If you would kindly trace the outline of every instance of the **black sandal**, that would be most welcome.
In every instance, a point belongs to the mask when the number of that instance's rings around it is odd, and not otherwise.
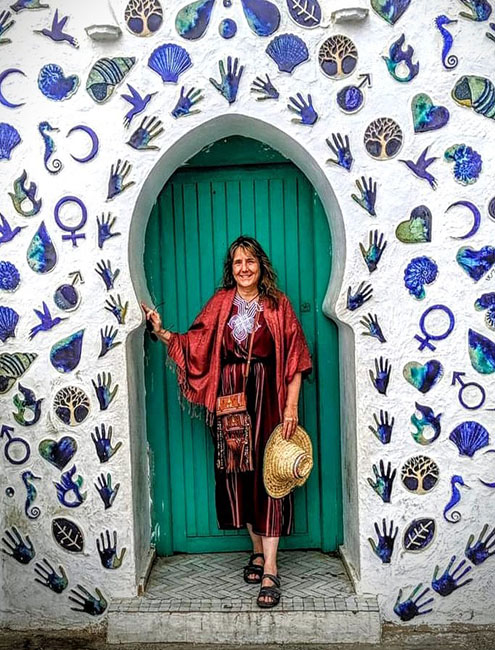
[[[279,603],[281,595],[280,584],[280,577],[272,574],[265,573],[262,577],[262,579],[267,578],[271,579],[274,584],[273,586],[261,586],[257,599],[257,605],[261,608],[270,608],[275,607]],[[261,597],[265,597],[268,596],[272,601],[264,601],[260,600]]]
[[[259,565],[252,563],[256,558],[261,557],[264,559],[264,553],[252,553],[249,559],[248,563],[244,568],[244,581],[249,584],[257,584],[261,582],[263,573],[263,565]],[[250,574],[256,574],[255,578],[250,577],[249,578]]]

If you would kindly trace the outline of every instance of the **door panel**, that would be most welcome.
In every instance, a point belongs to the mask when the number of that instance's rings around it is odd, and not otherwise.
[[[321,308],[329,277],[331,258],[331,245],[327,220],[320,202],[307,178],[291,163],[212,169],[188,169],[177,172],[161,192],[151,214],[146,237],[145,266],[150,292],[156,304],[163,302],[164,327],[185,332],[201,308],[221,282],[224,256],[229,243],[243,233],[257,238],[268,254],[279,276],[279,285],[288,295],[301,321],[313,356],[314,370],[309,381],[304,382],[300,403],[301,418],[314,443],[314,469],[306,485],[295,492],[295,525],[293,535],[281,540],[281,548],[312,548],[335,549],[341,536],[340,457],[338,407],[337,331],[335,325],[322,314]],[[165,366],[166,355],[163,345],[146,340],[147,423],[153,474],[153,505],[154,535],[158,553],[219,551],[249,549],[249,538],[246,531],[220,531],[217,526],[214,499],[214,450],[210,435],[201,419],[194,419],[178,405],[176,377]],[[321,470],[321,449],[325,449],[324,466]]]

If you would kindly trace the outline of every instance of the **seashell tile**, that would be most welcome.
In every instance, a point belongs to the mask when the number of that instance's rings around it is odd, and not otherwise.
[[[109,58],[105,57],[98,60],[91,68],[86,84],[86,89],[91,98],[98,103],[104,103],[111,97],[115,89],[122,81],[136,63],[136,57],[119,57]]]
[[[281,72],[291,73],[299,65],[309,59],[309,52],[307,46],[301,38],[292,34],[281,34],[274,38],[269,44],[266,49],[266,53],[274,60]]]
[[[165,43],[154,50],[150,56],[148,62],[148,66],[160,76],[163,82],[172,83],[176,83],[181,75],[193,64],[187,51],[181,46],[171,43]]]
[[[1,122],[0,125],[0,160],[10,160],[12,152],[16,146],[20,145],[21,139],[20,135],[15,127],[7,123]]]

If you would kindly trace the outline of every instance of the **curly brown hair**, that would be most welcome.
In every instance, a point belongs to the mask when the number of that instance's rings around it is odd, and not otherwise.
[[[260,276],[258,284],[258,288],[260,295],[268,300],[272,307],[277,308],[280,294],[280,291],[277,286],[277,275],[267,255],[257,240],[251,237],[244,235],[240,235],[229,247],[224,263],[222,288],[229,289],[236,286],[236,282],[234,278],[232,268],[234,256],[237,248],[241,247],[245,250],[256,256],[260,265]]]

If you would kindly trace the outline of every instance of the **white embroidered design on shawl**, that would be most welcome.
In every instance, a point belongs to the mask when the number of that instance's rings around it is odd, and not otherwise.
[[[243,299],[237,294],[236,294],[232,303],[237,306],[238,312],[232,316],[228,322],[228,326],[231,328],[233,336],[237,343],[242,344],[253,330],[254,321],[257,310],[262,311],[263,307],[255,300],[248,302]],[[256,330],[260,329],[260,325],[258,322]]]

